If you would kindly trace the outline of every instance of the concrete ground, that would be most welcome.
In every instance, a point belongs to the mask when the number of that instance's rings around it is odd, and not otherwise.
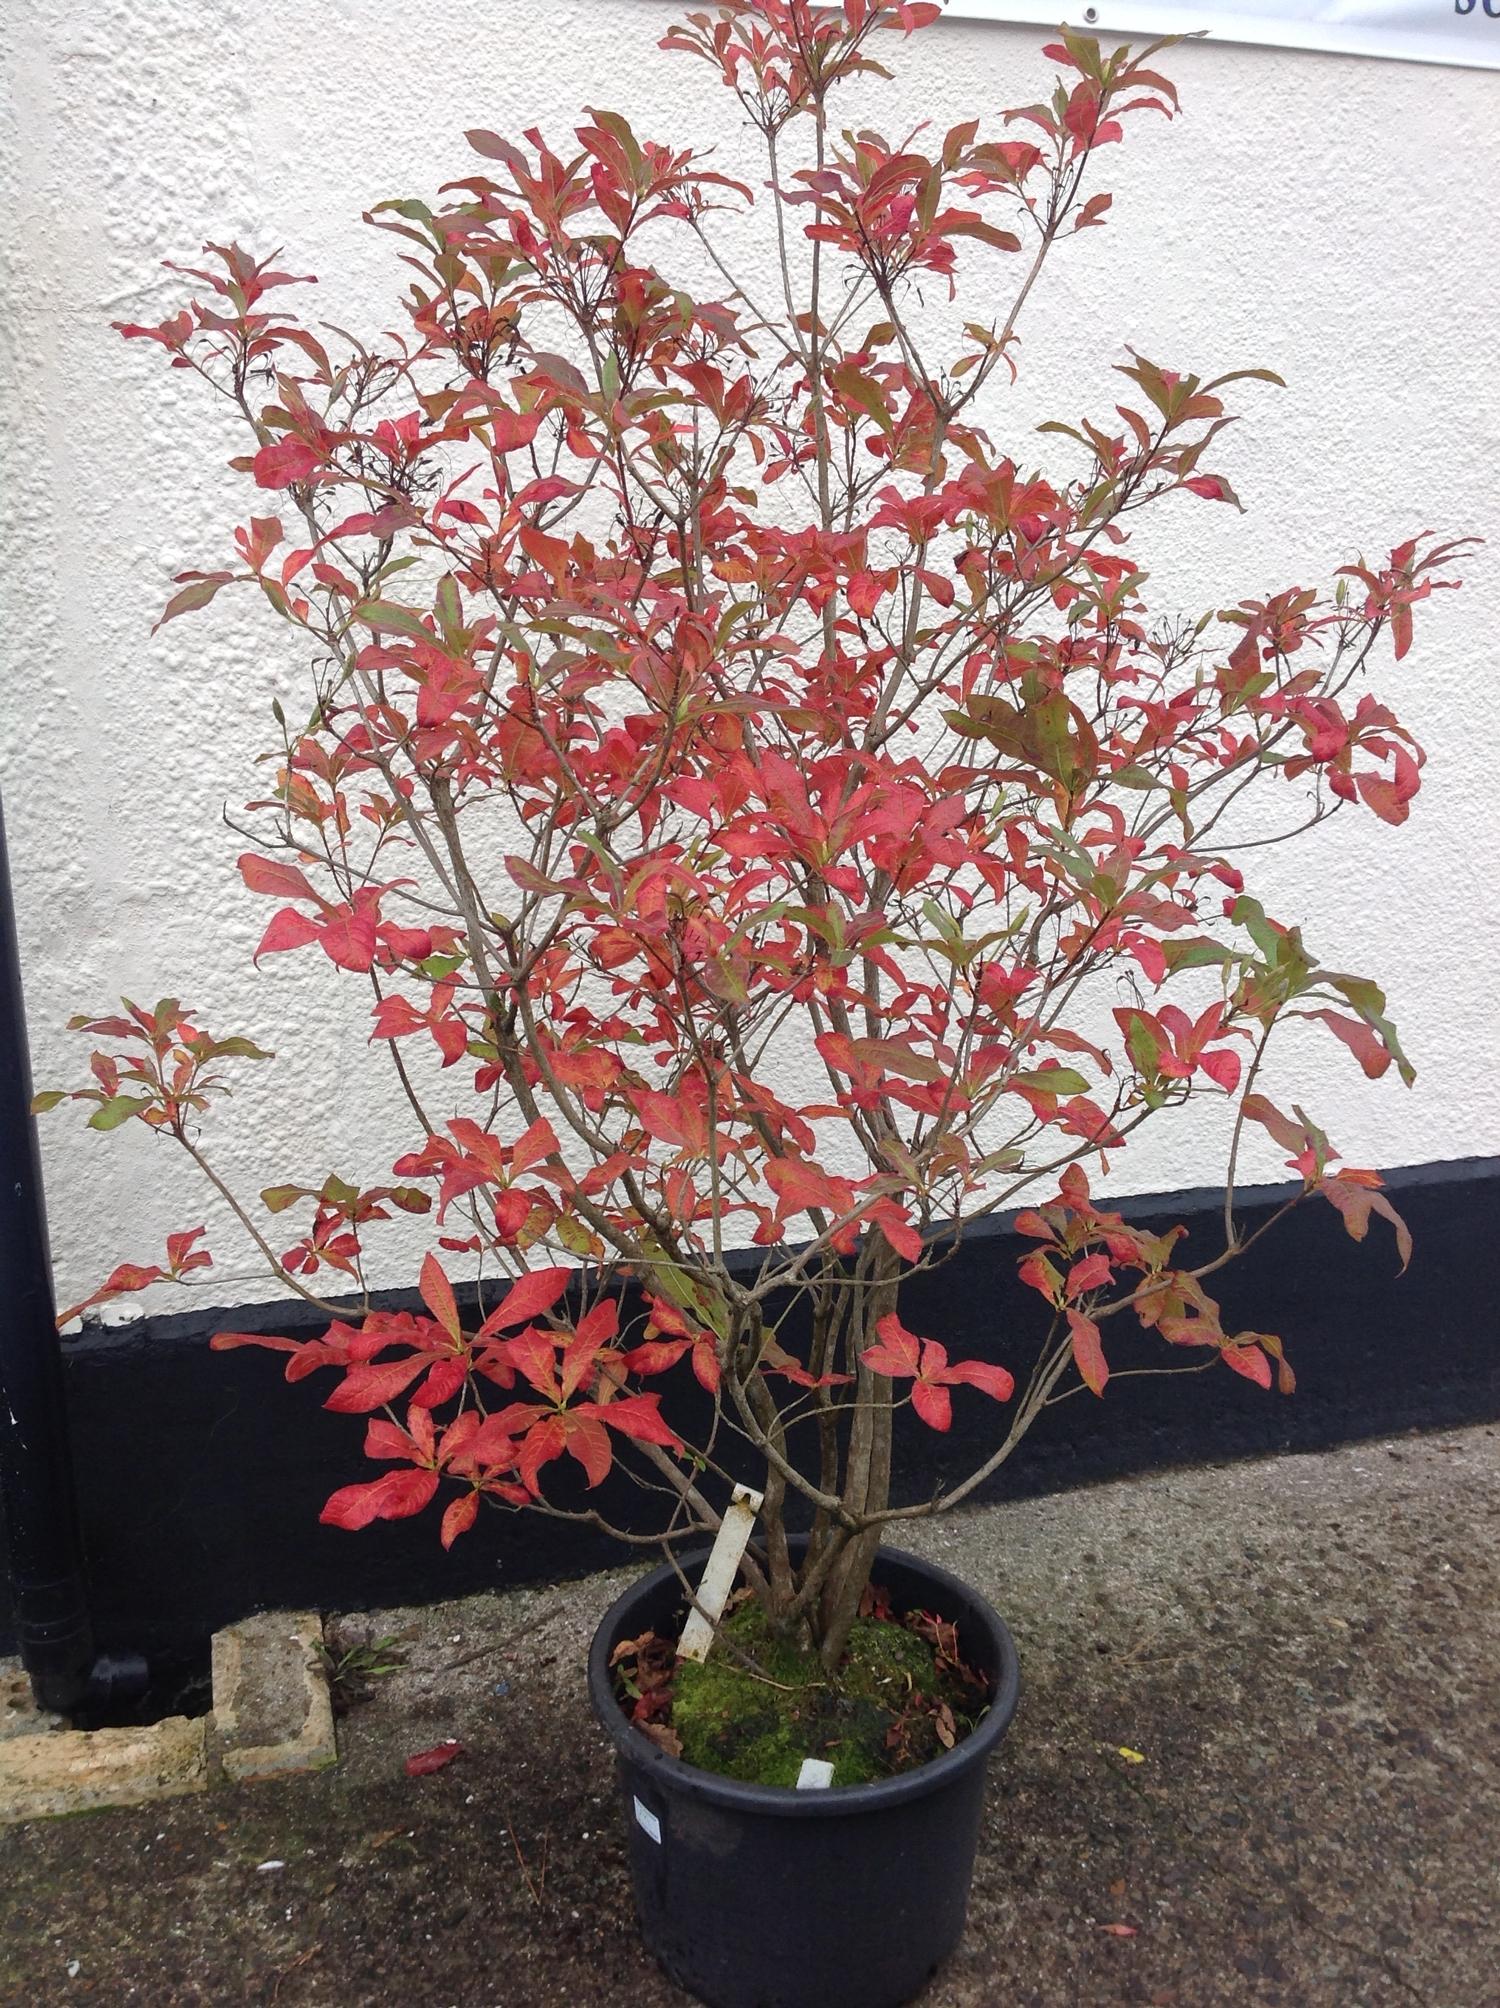
[[[1496,2008],[1500,2001],[1500,1428],[1490,1426],[1225,1468],[1178,1471],[950,1518],[908,1539],[982,1588],[1012,1622],[1024,1664],[1023,1705],[996,1762],[967,1939],[925,2008],[990,2008],[990,2004],[1285,2004],[1285,2008]],[[7,2003],[314,2004],[377,2008],[668,2008],[683,2002],[637,1945],[607,1752],[587,1713],[582,1664],[591,1628],[627,1573],[575,1584],[339,1622],[348,1643],[399,1632],[402,1662],[341,1720],[342,1763],[320,1775],[0,1832],[0,1999]],[[436,1775],[408,1777],[405,1757],[454,1736],[464,1754]]]

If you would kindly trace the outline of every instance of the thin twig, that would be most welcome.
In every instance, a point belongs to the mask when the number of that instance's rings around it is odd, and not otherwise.
[[[563,1614],[565,1607],[560,1601],[550,1607],[501,1639],[489,1643],[449,1663],[441,1670],[445,1672],[456,1671],[492,1654],[508,1648]]]

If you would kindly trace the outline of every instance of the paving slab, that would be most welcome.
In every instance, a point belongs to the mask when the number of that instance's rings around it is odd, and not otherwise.
[[[1223,1468],[1182,1470],[950,1517],[905,1539],[982,1587],[1013,1624],[1025,1668],[1022,1706],[994,1767],[968,1937],[924,2008],[1064,2008],[1146,2003],[1151,2008],[1500,2008],[1500,1429],[1491,1426]],[[0,1831],[0,2001],[410,2008],[685,2008],[635,1940],[609,1754],[588,1715],[582,1661],[591,1629],[629,1570],[583,1582],[334,1622],[335,1651],[397,1635],[398,1669],[352,1687],[335,1769],[150,1806]],[[454,1737],[463,1754],[433,1776],[408,1777],[405,1757]]]
[[[317,1614],[279,1611],[254,1615],[215,1634],[212,1641],[213,1751],[225,1777],[238,1783],[323,1768],[337,1761],[336,1737],[323,1652],[323,1627]]]
[[[209,1780],[205,1720],[176,1715],[146,1726],[107,1728],[87,1732],[53,1731],[9,1737],[0,1742],[0,1819],[23,1822],[173,1798],[205,1790]]]

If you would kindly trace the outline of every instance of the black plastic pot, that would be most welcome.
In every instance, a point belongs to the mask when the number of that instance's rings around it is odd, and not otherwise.
[[[611,1606],[593,1639],[588,1669],[592,1706],[616,1747],[639,1921],[646,1944],[672,1978],[713,2008],[897,2008],[923,1990],[961,1938],[978,1836],[988,1758],[1012,1720],[1019,1691],[1019,1666],[1010,1632],[988,1604],[953,1575],[910,1554],[882,1548],[873,1574],[897,1610],[926,1609],[956,1624],[965,1661],[990,1682],[990,1707],[975,1730],[951,1751],[918,1769],[869,1785],[807,1790],[751,1785],[698,1769],[668,1755],[630,1723],[614,1695],[609,1663],[616,1643],[651,1629],[673,1637],[685,1610],[680,1580],[669,1565],[649,1575]]]

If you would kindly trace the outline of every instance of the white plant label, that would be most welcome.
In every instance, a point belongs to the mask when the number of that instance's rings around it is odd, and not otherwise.
[[[735,1486],[730,1505],[724,1515],[679,1642],[678,1656],[703,1663],[712,1647],[716,1627],[734,1583],[759,1510],[763,1502],[763,1493],[744,1486]]]
[[[834,1766],[830,1761],[808,1757],[803,1760],[797,1780],[797,1789],[823,1789],[831,1787],[834,1773]]]
[[[662,1840],[660,1819],[638,1797],[634,1797],[633,1801],[635,1820],[653,1842],[660,1845]]]

